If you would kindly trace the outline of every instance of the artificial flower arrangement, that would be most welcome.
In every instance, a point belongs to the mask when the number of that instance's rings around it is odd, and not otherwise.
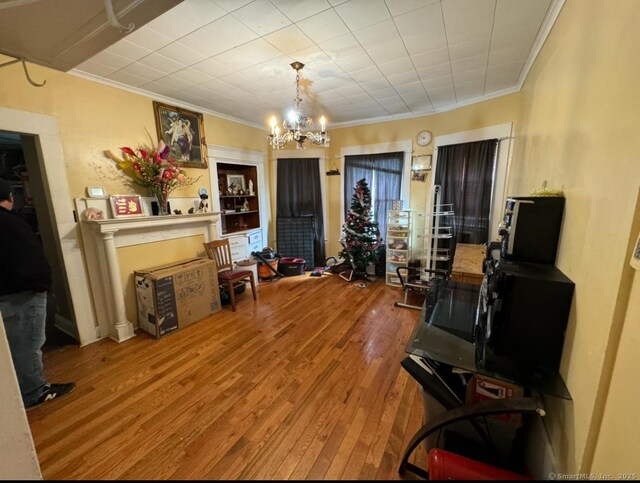
[[[176,189],[184,188],[196,182],[201,177],[195,178],[188,177],[185,170],[176,165],[176,160],[170,154],[171,150],[161,139],[155,149],[144,146],[134,149],[127,147],[120,147],[124,159],[118,162],[119,168],[132,178],[135,183],[149,189],[157,199],[159,206],[160,214],[168,214],[168,199],[169,193]]]

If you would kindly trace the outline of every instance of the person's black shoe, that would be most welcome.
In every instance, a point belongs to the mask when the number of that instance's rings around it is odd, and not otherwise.
[[[27,407],[28,410],[32,409],[41,405],[44,403],[54,399],[59,398],[71,392],[75,389],[76,385],[73,381],[68,383],[56,384],[50,384],[47,389],[39,398],[36,402],[32,404]]]

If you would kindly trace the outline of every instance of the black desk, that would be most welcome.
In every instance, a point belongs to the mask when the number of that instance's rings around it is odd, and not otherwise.
[[[476,366],[476,349],[473,338],[479,292],[478,286],[446,281],[427,294],[420,317],[405,351],[412,355],[403,361],[403,365],[425,389],[439,396],[447,410],[423,425],[410,442],[402,458],[399,471],[409,470],[421,476],[428,476],[425,471],[408,462],[410,456],[420,443],[433,433],[455,422],[474,419],[481,416],[515,413],[544,415],[544,409],[537,394],[541,393],[565,399],[572,399],[558,372],[539,370],[532,372],[507,374]],[[428,375],[429,363],[433,361],[474,373],[484,375],[522,386],[532,393],[531,397],[500,399],[467,404],[450,397],[444,389],[438,388],[440,379],[437,374]],[[416,377],[410,366],[417,369],[420,364],[419,357],[426,362],[425,378]]]

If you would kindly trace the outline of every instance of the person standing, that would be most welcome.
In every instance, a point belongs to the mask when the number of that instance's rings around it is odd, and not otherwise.
[[[17,215],[12,213],[14,198],[11,185],[7,180],[0,178],[0,308],[15,369],[25,408],[29,409],[70,393],[75,387],[75,383],[50,384],[45,377],[41,349],[45,342],[47,292],[51,283],[51,275],[50,268],[39,241],[29,225]]]

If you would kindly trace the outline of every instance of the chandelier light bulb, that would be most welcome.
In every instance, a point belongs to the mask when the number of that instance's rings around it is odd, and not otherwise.
[[[326,131],[326,120],[324,114],[322,117],[321,115],[320,121],[321,127],[321,131],[324,132]]]

